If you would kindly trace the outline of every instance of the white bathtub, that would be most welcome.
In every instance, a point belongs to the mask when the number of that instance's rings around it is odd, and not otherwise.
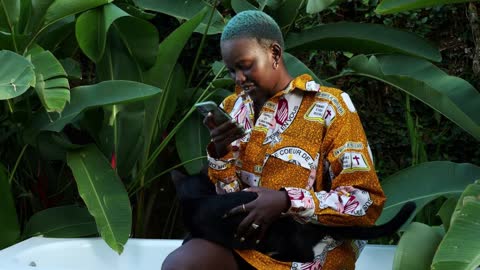
[[[164,259],[170,252],[181,244],[181,240],[130,239],[127,243],[123,252],[120,256],[109,248],[100,238],[61,239],[34,237],[0,251],[0,270],[133,270],[159,270]],[[392,268],[392,262],[396,246],[367,245],[358,260],[356,266],[356,270],[387,270]]]

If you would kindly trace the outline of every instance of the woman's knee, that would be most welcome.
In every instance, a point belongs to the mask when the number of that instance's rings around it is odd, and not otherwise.
[[[237,263],[233,255],[232,251],[218,245],[202,239],[192,239],[169,254],[162,264],[162,270],[176,270],[180,269],[184,270],[193,269],[238,269]]]
[[[192,257],[190,256],[182,256],[180,255],[181,251],[182,250],[176,249],[166,257],[162,264],[161,270],[168,270],[189,269],[194,269],[193,266],[192,262],[188,259]]]

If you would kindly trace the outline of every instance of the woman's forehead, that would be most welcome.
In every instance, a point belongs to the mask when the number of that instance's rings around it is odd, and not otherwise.
[[[265,48],[263,48],[255,38],[237,38],[239,39],[234,39],[222,41],[220,45],[221,49],[221,53],[224,60],[230,59],[231,60],[235,59],[238,60],[238,58],[257,56],[262,53],[266,53]]]

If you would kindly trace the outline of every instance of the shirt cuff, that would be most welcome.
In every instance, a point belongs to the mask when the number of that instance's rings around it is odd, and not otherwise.
[[[311,221],[315,216],[315,203],[311,193],[307,190],[299,188],[289,187],[285,187],[284,189],[287,193],[290,200],[290,207],[286,213],[286,214],[291,216],[298,221],[303,223]]]

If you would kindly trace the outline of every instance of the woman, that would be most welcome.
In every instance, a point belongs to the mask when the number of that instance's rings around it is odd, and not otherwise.
[[[232,209],[230,213],[249,212],[236,231],[240,241],[251,238],[261,242],[262,235],[271,223],[281,216],[287,216],[301,222],[315,222],[330,225],[372,225],[380,214],[385,198],[377,178],[366,138],[355,108],[347,94],[337,89],[321,86],[308,75],[291,78],[282,59],[284,46],[281,31],[273,19],[261,11],[246,11],[238,14],[229,21],[222,34],[221,41],[221,51],[224,62],[236,84],[235,93],[225,99],[221,105],[236,121],[216,124],[210,114],[204,122],[210,131],[212,141],[207,148],[209,164],[209,177],[215,183],[218,193],[238,191],[247,188],[247,191],[259,193],[257,199],[248,204]],[[202,239],[191,239],[168,256],[163,265],[164,269],[343,269],[355,269],[355,261],[364,245],[364,241],[338,241],[326,236],[315,248],[315,260],[310,263],[280,262],[253,250],[232,251]]]

